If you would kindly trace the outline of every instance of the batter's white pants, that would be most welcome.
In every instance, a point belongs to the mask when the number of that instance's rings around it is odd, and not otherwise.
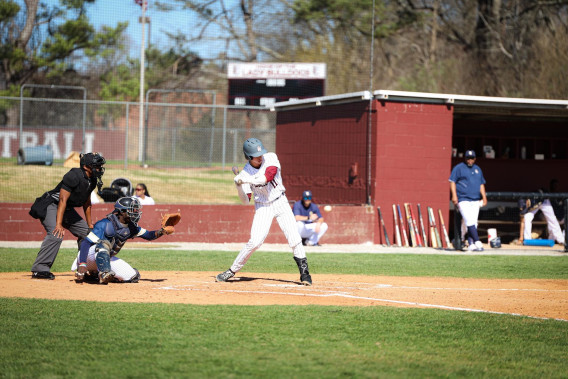
[[[266,238],[274,218],[276,219],[288,242],[289,246],[293,249],[294,257],[301,259],[306,257],[305,250],[301,242],[301,238],[296,227],[296,221],[291,208],[284,193],[281,197],[270,203],[255,203],[255,213],[251,229],[251,237],[240,252],[234,261],[230,269],[235,273],[241,270],[252,254],[255,251],[262,245]]]
[[[296,224],[300,235],[302,239],[306,238],[308,240],[309,244],[314,245],[318,243],[321,238],[326,232],[329,226],[324,222],[321,223],[319,233],[316,233],[316,226],[319,225],[315,222],[311,223],[305,223],[301,221],[297,221]]]
[[[111,270],[115,272],[115,278],[121,281],[127,281],[133,279],[137,273],[135,269],[130,266],[127,262],[121,259],[116,256],[112,256],[110,260]],[[98,273],[98,270],[95,259],[96,257],[95,249],[96,245],[92,245],[89,250],[87,260],[87,271],[94,273]],[[71,270],[75,272],[78,266],[77,261],[79,257],[79,253],[72,265]]]
[[[543,214],[547,222],[548,230],[548,234],[549,238],[554,240],[557,242],[555,243],[564,244],[564,236],[563,232],[555,215],[554,210],[549,200],[545,199],[541,205],[537,208],[529,212],[524,215],[524,227],[523,236],[525,240],[532,239],[532,222],[536,213],[540,210]]]

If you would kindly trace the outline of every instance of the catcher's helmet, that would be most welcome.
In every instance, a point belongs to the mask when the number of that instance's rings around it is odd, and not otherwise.
[[[500,237],[496,237],[490,241],[490,244],[491,248],[501,248],[501,242]]]
[[[80,155],[80,163],[81,167],[85,166],[90,167],[95,177],[98,178],[103,176],[105,169],[103,166],[106,162],[105,158],[99,153],[85,153]]]
[[[127,212],[129,217],[132,222],[136,224],[140,219],[142,212],[142,206],[139,200],[135,197],[122,197],[117,200],[115,204],[115,211],[120,213]]]
[[[253,158],[266,154],[267,152],[262,143],[259,139],[255,138],[249,138],[244,142],[243,147],[243,152],[245,157],[249,162]]]

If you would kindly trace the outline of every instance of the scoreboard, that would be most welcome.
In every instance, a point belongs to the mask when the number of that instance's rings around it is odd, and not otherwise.
[[[228,105],[269,106],[277,102],[323,96],[325,92],[326,68],[326,63],[228,63]]]

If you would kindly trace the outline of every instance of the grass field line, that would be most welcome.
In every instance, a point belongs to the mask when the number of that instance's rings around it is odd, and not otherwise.
[[[471,312],[524,317],[543,320],[552,320],[568,322],[568,319],[529,316],[516,313],[511,313],[485,310],[481,309],[457,307],[442,305],[397,300],[385,299],[354,295],[338,292],[321,294],[311,293],[284,292],[276,291],[231,290],[219,290],[215,292],[225,293],[246,294],[279,295],[313,297],[339,297],[360,300],[364,300],[396,304],[413,306],[446,310]],[[191,288],[181,289],[174,286],[169,286],[167,287],[160,287],[154,289],[165,290],[198,291],[209,291],[211,290],[196,288]]]
[[[476,308],[452,306],[446,305],[412,301],[399,300],[365,296],[350,293],[350,291],[357,291],[374,290],[378,288],[393,289],[439,290],[456,291],[522,291],[545,292],[568,292],[568,290],[521,288],[472,288],[450,287],[404,286],[359,282],[354,286],[342,286],[337,283],[324,281],[318,282],[317,287],[313,286],[309,287],[290,283],[276,284],[263,282],[262,287],[271,288],[282,288],[283,291],[263,289],[213,289],[210,282],[202,281],[195,281],[189,284],[168,286],[153,287],[154,290],[178,291],[196,291],[239,294],[290,296],[315,297],[326,298],[335,297],[359,300],[438,309],[493,314],[508,315],[545,320],[554,320],[568,322],[568,319],[531,316],[517,313],[502,312]],[[206,285],[206,288],[199,288],[199,285]],[[329,289],[322,288],[329,285]]]

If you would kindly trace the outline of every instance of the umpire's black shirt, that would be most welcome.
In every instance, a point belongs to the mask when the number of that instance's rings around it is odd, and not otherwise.
[[[90,179],[82,168],[72,168],[69,172],[65,174],[61,182],[51,191],[49,191],[51,195],[57,203],[59,200],[59,195],[62,188],[70,192],[70,196],[67,202],[67,208],[82,207],[90,197],[91,193],[96,187],[97,180],[93,175]]]

